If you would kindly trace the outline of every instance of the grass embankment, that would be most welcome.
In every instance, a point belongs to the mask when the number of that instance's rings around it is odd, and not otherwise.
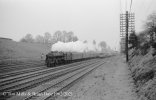
[[[4,39],[0,39],[0,59],[1,63],[5,61],[21,60],[19,61],[23,60],[38,59],[38,58],[40,59],[41,57],[42,52],[44,55],[48,53],[50,50],[51,46],[49,45],[44,44],[32,43],[17,42],[10,40]]]
[[[146,55],[142,55],[140,50],[131,50],[130,56],[129,67],[132,73],[133,74],[131,74],[134,80],[134,82],[136,86],[136,91],[138,95],[140,98],[140,100],[156,100],[156,56],[154,57],[153,57],[151,52],[149,52],[152,50],[149,50],[149,51]]]

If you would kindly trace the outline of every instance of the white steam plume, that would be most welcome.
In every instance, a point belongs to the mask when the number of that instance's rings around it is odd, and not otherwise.
[[[100,48],[97,46],[90,43],[84,43],[80,41],[72,42],[65,43],[63,42],[58,41],[58,42],[52,45],[51,51],[55,51],[70,52],[88,52],[92,51],[96,52],[100,51]]]

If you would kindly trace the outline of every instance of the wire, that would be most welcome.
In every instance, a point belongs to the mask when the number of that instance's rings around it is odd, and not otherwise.
[[[131,0],[130,7],[129,13],[130,11],[131,13],[132,4],[132,0]]]
[[[122,7],[121,0],[120,1],[120,5],[119,3],[120,7],[120,13],[122,13]]]
[[[125,9],[127,12],[127,0],[126,0],[125,4],[126,2],[126,9]]]

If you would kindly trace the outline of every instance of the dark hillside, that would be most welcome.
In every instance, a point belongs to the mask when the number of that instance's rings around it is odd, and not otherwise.
[[[49,45],[44,44],[32,43],[16,42],[9,39],[4,39],[0,38],[0,58],[1,62],[3,60],[8,60],[12,59],[10,60],[19,59],[33,59],[40,58],[42,53],[45,55],[46,54],[50,51],[51,46]]]

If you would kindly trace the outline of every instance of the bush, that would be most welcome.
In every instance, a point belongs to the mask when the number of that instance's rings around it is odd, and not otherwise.
[[[151,45],[147,42],[143,43],[139,48],[141,51],[141,55],[146,55],[148,53],[150,46]]]

